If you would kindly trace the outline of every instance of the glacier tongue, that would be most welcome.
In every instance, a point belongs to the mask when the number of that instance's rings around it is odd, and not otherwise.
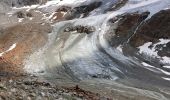
[[[11,32],[7,32],[7,34],[14,32],[14,35],[6,36],[5,42],[9,37],[9,40],[14,39],[15,41],[9,43],[9,49],[3,48],[0,53],[0,57],[6,62],[6,57],[12,61],[20,57],[16,55],[13,60],[11,53],[23,50],[23,54],[28,54],[24,50],[28,48],[34,52],[25,57],[23,63],[24,67],[23,70],[28,73],[37,75],[54,82],[61,82],[61,84],[72,82],[78,82],[79,85],[92,86],[106,89],[111,91],[126,91],[130,90],[136,97],[136,91],[140,94],[150,98],[166,100],[163,94],[159,94],[160,91],[164,91],[155,86],[170,87],[170,56],[164,52],[158,53],[164,49],[168,51],[169,42],[170,42],[168,34],[154,34],[161,31],[149,32],[145,34],[138,32],[144,25],[150,22],[152,18],[156,16],[162,9],[167,11],[162,13],[167,13],[170,6],[170,0],[51,0],[42,4],[27,5],[23,5],[7,8],[7,13],[2,9],[8,4],[2,5],[0,2],[0,18],[2,29],[2,36],[5,28],[10,26],[14,26],[19,24],[18,29],[19,31],[15,32],[16,28],[8,28],[14,30]],[[24,46],[21,42],[27,41],[22,37],[28,37],[28,45]],[[130,44],[131,40],[134,38],[139,41],[135,41]],[[48,25],[53,28],[51,30],[46,29]],[[160,20],[160,25],[165,21],[164,19]],[[34,46],[29,48],[29,43]],[[145,29],[150,27],[146,25]],[[27,32],[26,36],[22,35]],[[140,33],[139,37],[135,36]],[[154,39],[151,38],[153,33]],[[23,25],[24,29],[20,29]],[[5,61],[3,57],[6,56]],[[37,44],[33,41],[36,40]],[[117,84],[116,82],[120,83],[122,84]],[[22,64],[18,61],[17,63]],[[160,32],[165,32],[164,30]],[[18,46],[20,47],[18,51]],[[28,28],[28,30],[24,30]]]
[[[125,66],[129,66],[127,68],[131,66],[137,66],[135,65],[142,66],[132,59],[123,55],[123,52],[121,52],[115,48],[110,47],[106,40],[104,36],[109,29],[108,20],[122,14],[138,12],[139,13],[149,11],[151,16],[156,13],[168,7],[170,3],[170,0],[164,0],[164,2],[161,0],[130,0],[122,7],[118,10],[114,11],[110,11],[104,14],[103,9],[107,9],[106,5],[111,5],[117,2],[116,0],[112,1],[113,0],[108,0],[104,1],[103,5],[89,13],[89,17],[75,19],[68,21],[62,21],[57,23],[53,25],[53,31],[51,34],[51,38],[49,38],[49,43],[47,43],[45,53],[45,58],[42,58],[48,60],[43,62],[43,67],[38,67],[41,69],[46,70],[46,66],[49,66],[49,68],[60,66],[67,66],[66,68],[73,72],[75,76],[81,79],[86,78],[95,77],[99,76],[100,77],[106,77],[110,79],[116,79],[127,75],[122,71]],[[59,1],[49,1],[44,5],[40,5],[36,8],[40,9],[45,12],[51,11],[52,11],[59,6],[68,5],[73,7],[77,6],[81,4],[89,4],[92,0],[74,1],[75,0],[69,1]],[[75,25],[90,26],[95,26],[96,31],[88,35],[84,33],[63,33],[63,29],[67,26],[77,26]],[[26,63],[26,67],[25,69],[29,69],[29,72],[31,72],[31,68],[33,68],[34,64],[30,66],[29,63]],[[37,58],[35,55],[34,59],[42,59],[37,54]],[[40,63],[42,60],[36,60]],[[32,69],[33,72],[36,72],[36,70]],[[125,68],[125,72],[127,72],[126,70]],[[113,61],[116,60],[116,62]]]

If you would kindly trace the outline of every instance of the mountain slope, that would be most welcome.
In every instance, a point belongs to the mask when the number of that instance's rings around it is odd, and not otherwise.
[[[126,100],[126,96],[128,100],[135,99],[139,100],[144,98],[150,100],[155,99],[169,100],[169,79],[170,72],[169,68],[170,64],[169,51],[169,45],[170,41],[169,36],[169,10],[170,0],[90,0],[52,0],[43,4],[38,1],[23,2],[18,5],[11,5],[5,1],[1,1],[2,8],[7,7],[7,11],[1,10],[3,14],[0,15],[2,24],[0,24],[1,28],[0,46],[1,58],[0,65],[5,69],[0,72],[9,72],[13,74],[14,70],[19,67],[15,72],[24,72],[36,75],[55,84],[68,85],[77,84],[90,91],[97,92],[102,89],[101,94],[105,93],[113,98]],[[120,97],[116,97],[114,93],[121,94],[120,90],[124,92]],[[8,52],[8,49],[16,42],[16,46]],[[10,67],[3,67],[8,65]]]

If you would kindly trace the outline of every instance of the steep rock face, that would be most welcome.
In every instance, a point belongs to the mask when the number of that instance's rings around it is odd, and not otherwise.
[[[130,45],[134,47],[138,47],[144,44],[144,43],[151,42],[154,44],[160,42],[159,38],[160,39],[164,39],[166,40],[170,39],[170,10],[163,10],[153,16],[152,18],[143,23],[140,27],[136,32],[136,33],[132,38],[130,41]],[[158,52],[158,55],[161,56],[170,56],[169,49],[170,51],[169,43],[165,44],[162,44],[158,45],[155,47]],[[153,44],[151,47],[152,48]]]
[[[110,28],[110,29],[105,36],[110,44],[112,45],[110,46],[117,46],[128,41],[129,38],[133,35],[135,30],[142,21],[146,18],[147,18],[147,17],[149,13],[147,11],[146,13],[138,14],[139,13],[120,15],[115,18],[109,20],[109,23],[111,27]]]
[[[101,6],[102,4],[102,2],[94,2],[88,5],[84,5],[77,7],[73,8],[70,12],[71,12],[71,16],[69,17],[68,18],[68,19],[72,19],[76,17],[78,18],[79,17],[84,17],[88,16],[89,13],[95,9]]]

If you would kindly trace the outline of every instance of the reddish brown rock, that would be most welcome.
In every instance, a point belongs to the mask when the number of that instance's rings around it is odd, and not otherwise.
[[[0,67],[1,69],[0,74],[5,72],[7,73],[11,73],[15,74],[18,73],[22,73],[23,64],[23,60],[30,54],[36,50],[41,47],[46,43],[47,39],[47,35],[51,30],[51,29],[50,25],[47,24],[43,25],[36,23],[27,23],[25,24],[20,24],[10,27],[7,28],[2,31],[2,34],[0,38],[0,53],[5,52],[0,58]],[[7,52],[7,50],[14,44],[16,44],[16,46],[11,50]]]

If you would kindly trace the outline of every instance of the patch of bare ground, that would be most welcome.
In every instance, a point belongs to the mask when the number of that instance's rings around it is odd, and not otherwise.
[[[2,74],[2,76],[7,76],[3,74],[18,74],[23,72],[23,60],[36,50],[43,46],[46,43],[47,39],[47,35],[51,30],[51,26],[47,24],[42,25],[39,23],[26,23],[22,24],[18,24],[11,27],[8,27],[4,29],[1,31],[0,42],[0,53],[2,54],[0,57],[0,67],[1,69],[0,74]],[[12,50],[9,50],[10,49]]]
[[[56,100],[54,99],[61,100],[111,100],[111,99],[103,97],[99,97],[101,96],[98,94],[93,93],[88,91],[86,91],[78,87],[79,86],[67,88],[63,87],[58,87],[57,85],[51,84],[47,82],[41,80],[37,77],[33,76],[28,76],[26,75],[22,77],[19,78],[21,79],[17,79],[6,81],[1,82],[0,87],[0,99],[3,100],[40,100]]]

